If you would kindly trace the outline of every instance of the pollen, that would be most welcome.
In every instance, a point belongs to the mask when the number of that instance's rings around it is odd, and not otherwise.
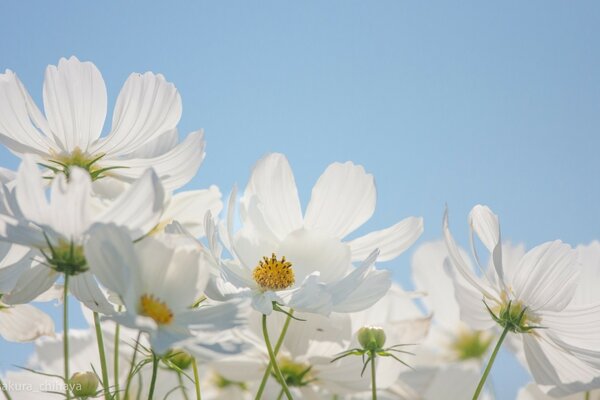
[[[166,304],[154,296],[145,294],[140,299],[140,314],[152,318],[158,325],[165,325],[170,324],[173,320],[173,313]]]
[[[253,271],[253,278],[263,290],[271,290],[273,291],[286,289],[294,284],[295,278],[291,263],[284,258],[283,256],[280,261],[273,252],[271,258],[263,257]]]

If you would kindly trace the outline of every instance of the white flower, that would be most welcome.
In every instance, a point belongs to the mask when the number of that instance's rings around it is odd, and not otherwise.
[[[130,240],[138,238],[149,232],[157,223],[162,213],[163,189],[155,173],[151,170],[147,171],[112,203],[110,207],[97,215],[91,211],[91,179],[87,172],[78,168],[73,168],[68,179],[62,173],[52,180],[49,200],[46,199],[45,184],[38,168],[31,156],[25,156],[18,172],[14,191],[3,188],[5,202],[11,205],[0,213],[0,240],[24,246],[33,250],[28,257],[13,265],[0,269],[0,282],[6,280],[12,282],[12,289],[3,299],[6,303],[13,304],[26,303],[48,290],[62,273],[72,275],[69,288],[72,294],[92,309],[106,313],[112,310],[96,283],[92,274],[88,271],[83,252],[88,230],[94,222],[110,222],[127,227]]]
[[[447,213],[444,218],[444,235],[451,262],[467,283],[455,279],[457,299],[462,307],[468,303],[489,307],[489,318],[476,321],[471,321],[476,329],[488,329],[495,325],[495,319],[511,333],[519,333],[527,365],[535,380],[542,390],[547,391],[559,385],[567,392],[569,383],[576,381],[590,381],[600,373],[600,305],[568,307],[577,288],[579,269],[575,253],[570,246],[558,241],[544,243],[527,252],[513,268],[502,261],[502,247],[498,217],[486,206],[475,206],[469,216],[472,241],[475,233],[490,253],[492,269],[480,277],[474,274],[458,249],[449,231]],[[481,267],[475,244],[472,245],[477,264]]]
[[[95,65],[89,62],[80,62],[75,56],[68,59],[61,58],[57,66],[49,65],[46,70],[43,94],[45,117],[37,107],[29,94],[14,72],[8,70],[0,76],[0,141],[17,155],[35,154],[40,162],[52,169],[63,170],[78,166],[88,170],[93,178],[112,177],[127,181],[139,178],[147,168],[153,167],[167,189],[174,189],[182,186],[194,176],[204,157],[204,140],[202,131],[191,133],[182,143],[178,144],[176,126],[181,116],[181,98],[174,85],[166,81],[162,75],[149,72],[142,74],[132,73],[125,83],[116,101],[111,130],[105,137],[101,137],[107,111],[107,96],[103,78]]]
[[[47,314],[30,305],[19,305],[11,306],[4,304],[0,300],[0,336],[8,341],[17,342],[29,342],[46,335],[54,335],[54,322]]]
[[[151,346],[156,353],[161,354],[176,344],[194,339],[193,330],[197,336],[201,332],[206,334],[221,331],[239,325],[238,310],[234,304],[227,303],[191,308],[200,299],[207,282],[209,273],[207,263],[203,261],[201,252],[189,247],[177,248],[169,245],[170,239],[167,235],[163,235],[160,241],[149,237],[133,245],[126,230],[113,225],[97,224],[92,229],[91,236],[85,248],[85,254],[91,270],[106,288],[118,294],[125,307],[125,312],[113,316],[115,321],[131,328],[139,329],[149,334]]]
[[[361,167],[348,162],[343,164],[335,163],[329,166],[313,188],[311,200],[303,217],[293,175],[287,160],[282,154],[268,154],[256,164],[241,201],[242,228],[234,235],[232,231],[234,209],[232,201],[229,208],[229,244],[240,264],[226,263],[223,268],[226,278],[236,286],[250,288],[254,293],[253,306],[264,314],[270,314],[272,301],[285,301],[286,289],[296,290],[286,304],[300,310],[312,312],[353,312],[367,308],[384,295],[389,285],[389,276],[383,271],[376,271],[372,265],[376,259],[383,261],[393,259],[409,247],[422,233],[422,219],[410,217],[384,230],[371,233],[347,242],[342,240],[369,219],[375,209],[376,193],[373,177]],[[358,269],[352,268],[352,261],[364,261]]]

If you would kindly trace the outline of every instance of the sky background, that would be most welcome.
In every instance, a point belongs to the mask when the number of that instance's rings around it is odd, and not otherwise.
[[[131,72],[158,71],[177,86],[183,99],[183,115],[179,126],[182,136],[201,127],[206,130],[207,158],[189,188],[203,188],[215,183],[227,194],[234,183],[245,185],[253,164],[266,152],[284,152],[291,162],[305,206],[313,183],[330,162],[351,160],[362,165],[377,178],[378,206],[373,217],[357,234],[385,227],[409,215],[425,217],[425,231],[419,243],[440,237],[444,204],[449,206],[453,231],[461,244],[467,245],[467,215],[473,204],[485,203],[500,215],[504,238],[530,246],[558,238],[575,245],[600,238],[600,119],[600,3],[589,1],[478,2],[330,1],[117,2],[3,1],[0,5],[0,70],[15,70],[40,106],[44,67],[70,55],[96,63],[108,87],[109,115],[120,87]],[[525,372],[505,353],[492,372],[499,399],[513,399],[518,387],[528,380]],[[0,339],[0,369],[25,362],[32,345],[11,345]],[[397,280],[410,287],[410,252],[382,267],[392,269]],[[16,169],[17,159],[2,148],[0,165]],[[83,320],[75,318],[75,326],[85,326]],[[44,307],[59,316],[56,306]]]

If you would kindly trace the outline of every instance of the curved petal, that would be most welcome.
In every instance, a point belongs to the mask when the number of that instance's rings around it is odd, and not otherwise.
[[[79,61],[75,56],[68,59],[62,58],[57,66],[49,65],[46,70],[43,93],[44,108],[51,129],[56,140],[64,151],[70,152],[78,148],[86,153],[91,144],[99,138],[106,117],[107,107],[107,96],[105,84],[99,71],[93,63]]]
[[[175,128],[181,116],[181,99],[177,89],[160,74],[156,75],[150,72],[142,74],[134,73],[129,76],[118,96],[115,106],[112,123],[112,129],[108,136],[96,145],[93,152],[108,153],[114,155],[125,155],[131,153],[141,146],[166,132]]]
[[[0,141],[12,151],[20,154],[29,153],[45,156],[51,152],[60,150],[47,136],[50,130],[46,121],[26,90],[14,72],[7,70],[4,74],[0,74]]]
[[[60,274],[45,265],[37,265],[22,273],[15,286],[10,293],[2,297],[2,301],[7,304],[23,304],[28,303],[51,288],[54,283]]]
[[[459,272],[470,285],[481,293],[486,297],[492,299],[500,297],[495,295],[499,290],[481,281],[481,279],[477,277],[464,259],[449,230],[448,217],[448,209],[446,208],[443,221],[443,232],[446,245],[451,263]]]
[[[352,261],[360,261],[367,257],[374,249],[378,248],[381,251],[378,259],[381,262],[392,260],[401,254],[406,250],[419,238],[423,231],[423,218],[409,217],[388,228],[379,231],[373,232],[348,242],[352,253]]]
[[[20,210],[25,218],[35,223],[43,225],[48,225],[51,217],[51,210],[46,198],[43,179],[33,156],[25,155],[18,169],[15,192],[16,199]]]
[[[570,246],[559,241],[545,243],[532,249],[521,259],[514,276],[512,286],[517,299],[522,301],[527,306],[534,310],[542,309],[556,311],[564,309],[571,300],[576,290],[579,269],[576,263],[576,253]]]
[[[147,142],[143,145],[139,147],[134,151],[124,156],[127,159],[133,159],[140,158],[144,159],[157,157],[173,149],[179,143],[179,135],[177,129],[172,129],[161,134],[154,139]]]
[[[293,173],[287,159],[283,154],[274,153],[269,154],[258,161],[254,167],[248,184],[246,188],[241,202],[243,206],[255,196],[258,201],[260,210],[266,223],[276,236],[281,240],[289,233],[302,227],[302,214],[296,185]]]
[[[47,314],[32,306],[23,304],[7,308],[0,307],[0,336],[9,341],[16,342],[27,342],[32,341],[42,336],[49,335],[54,335],[54,324],[52,319]]]
[[[138,178],[147,168],[153,168],[164,186],[166,190],[174,190],[179,188],[189,182],[196,174],[205,157],[205,144],[203,131],[197,131],[188,135],[185,140],[170,150],[158,156],[151,158],[106,158],[102,160],[102,167],[124,167],[114,169],[110,172],[112,176],[119,177],[129,180]]]
[[[91,223],[91,213],[90,208],[92,184],[90,176],[85,170],[78,168],[72,168],[70,175],[68,179],[63,173],[53,179],[51,189],[50,220],[50,226],[57,232],[72,240],[79,242],[83,234],[89,227]]]
[[[349,162],[344,163],[333,163],[322,174],[313,188],[311,198],[305,214],[305,227],[312,229],[319,229],[337,238],[343,238],[367,221],[372,215],[375,209],[376,199],[376,189],[373,176],[365,172],[363,167]]]
[[[478,264],[481,265],[476,249],[473,233],[477,234],[479,238],[490,253],[493,264],[500,284],[503,289],[506,287],[502,261],[502,249],[500,229],[499,223],[497,215],[493,213],[489,207],[480,205],[476,205],[471,211],[469,215],[469,222],[471,230],[471,245]]]
[[[69,289],[71,293],[87,307],[93,311],[108,315],[114,312],[114,308],[108,301],[106,297],[98,285],[91,272],[84,272],[86,273],[79,274],[70,278],[69,283]]]
[[[112,203],[109,209],[97,218],[97,222],[109,223],[113,223],[117,225],[126,226],[131,232],[133,238],[138,238],[152,230],[158,223],[163,212],[164,198],[164,191],[159,179],[153,170],[149,169],[121,195]]]
[[[223,204],[221,200],[221,192],[217,186],[213,185],[206,189],[181,192],[174,195],[171,199],[161,219],[161,224],[172,221],[176,221],[195,237],[201,237],[205,235],[205,230],[204,221],[207,211],[212,215],[218,215],[223,208]]]

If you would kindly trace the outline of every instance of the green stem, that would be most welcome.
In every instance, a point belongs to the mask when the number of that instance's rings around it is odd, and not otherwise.
[[[139,332],[137,337],[136,342],[134,349],[134,353],[133,353],[129,371],[126,382],[126,386],[124,394],[124,398],[125,400],[129,400],[128,396],[132,378],[133,378],[133,371],[135,367],[136,363],[136,358],[138,350],[141,337],[141,332]]]
[[[0,378],[0,389],[3,393],[6,399],[7,400],[12,400],[12,398],[9,393],[8,390]]]
[[[372,389],[372,400],[376,400],[377,398],[376,377],[376,364],[375,366],[376,353],[373,351],[371,351],[371,369]]]
[[[295,310],[291,309],[288,314],[281,332],[275,346],[274,351],[275,356],[277,356],[286,334],[293,315],[294,311]],[[272,365],[270,360],[265,371],[255,398],[255,400],[260,400],[264,391],[268,378],[270,374]]]
[[[584,396],[584,400],[590,400],[590,392],[588,391],[586,391]]]
[[[152,352],[153,364],[153,369],[152,374],[151,383],[148,396],[148,400],[153,400],[156,381],[159,362],[158,357],[153,353]]]
[[[267,317],[264,313],[262,316],[262,326],[263,334],[268,353],[271,361],[271,365],[280,384],[285,393],[288,400],[293,400],[292,396],[276,361],[275,355],[269,338],[267,326]]]
[[[120,325],[116,324],[115,332],[114,349],[114,358],[113,362],[114,376],[114,381],[115,395],[114,399],[119,400],[120,396],[119,379],[119,352],[120,330]],[[120,305],[119,310],[120,312]]]
[[[185,400],[189,400],[182,376],[182,373],[178,371],[177,372],[178,382],[182,392]]]
[[[196,397],[197,400],[201,400],[200,382],[198,370],[197,363],[196,359],[194,358],[192,363],[194,378]]]
[[[105,400],[109,400],[111,399],[110,395],[108,373],[105,352],[103,337],[99,316],[98,312],[93,312],[93,316],[94,320],[96,335],[101,367],[103,389],[104,395]]]
[[[473,396],[473,400],[477,400],[483,388],[488,375],[489,375],[492,366],[494,362],[498,352],[508,332],[508,327],[505,327],[497,343],[489,360],[485,370],[475,392]]]
[[[279,394],[276,400],[280,400],[282,399],[284,394],[284,390],[282,389]]]
[[[69,367],[69,336],[68,313],[68,286],[69,276],[68,274],[64,274],[63,318],[63,346],[64,368],[64,372],[66,388],[65,393],[67,400],[71,400],[71,395],[69,383],[70,378]]]

